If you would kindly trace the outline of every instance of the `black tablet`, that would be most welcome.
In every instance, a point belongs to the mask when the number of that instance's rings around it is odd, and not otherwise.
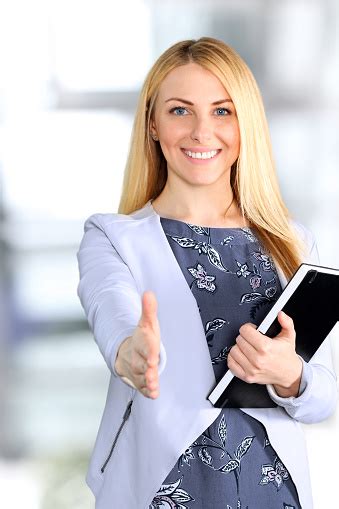
[[[288,283],[280,296],[257,329],[264,334],[270,337],[276,336],[281,330],[277,317],[279,310],[283,311],[293,319],[296,333],[296,351],[306,362],[310,360],[335,325],[339,318],[339,269],[304,263],[303,262]],[[210,394],[208,398],[215,407],[221,407],[250,408],[275,407],[278,405],[270,398],[265,384],[250,384],[236,377],[235,377],[229,369]]]

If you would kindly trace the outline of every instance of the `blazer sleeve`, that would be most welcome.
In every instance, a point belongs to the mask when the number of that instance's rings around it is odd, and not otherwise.
[[[325,340],[309,362],[307,362],[299,356],[303,361],[301,382],[298,396],[285,398],[278,396],[272,384],[265,385],[272,400],[285,409],[288,414],[295,419],[303,423],[314,423],[322,421],[326,419],[333,414],[336,408],[338,393],[337,379],[333,364],[332,355],[330,334]],[[312,233],[299,225],[303,230],[306,237],[306,242],[310,247],[307,260],[308,263],[320,264],[318,251],[315,239]]]
[[[129,268],[120,256],[105,232],[104,214],[93,214],[84,222],[84,234],[77,255],[80,280],[76,290],[95,340],[110,370],[114,376],[118,376],[114,367],[118,349],[125,338],[132,335],[141,317],[142,307],[141,297],[134,279]],[[163,371],[166,361],[166,353],[161,341],[160,350],[160,357],[158,369],[159,374]]]

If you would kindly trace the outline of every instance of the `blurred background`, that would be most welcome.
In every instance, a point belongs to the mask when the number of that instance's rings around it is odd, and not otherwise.
[[[209,36],[221,39],[235,48],[250,66],[261,88],[270,127],[278,173],[284,198],[294,217],[315,233],[323,266],[339,267],[339,142],[339,39],[338,35],[339,3],[335,0],[203,0],[95,0],[32,0],[28,2],[12,0],[0,3],[0,410],[0,507],[14,509],[86,509],[94,507],[94,499],[84,481],[88,461],[94,442],[105,402],[109,372],[95,344],[76,293],[78,274],[76,255],[83,233],[83,223],[88,216],[97,212],[116,212],[118,204],[135,108],[141,85],[151,65],[164,50],[179,40]],[[338,506],[336,459],[339,423],[338,412],[329,419],[315,425],[303,425],[307,441],[316,509]],[[337,373],[339,369],[339,332],[337,327],[332,336],[333,356]]]

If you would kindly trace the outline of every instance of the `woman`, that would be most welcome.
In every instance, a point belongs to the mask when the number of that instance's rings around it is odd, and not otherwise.
[[[252,74],[239,55],[221,41],[208,37],[176,43],[161,55],[150,70],[142,89],[137,109],[118,214],[94,214],[85,221],[85,232],[78,254],[80,277],[78,293],[95,338],[111,372],[106,404],[88,471],[87,482],[95,495],[97,508],[247,508],[313,508],[305,443],[300,423],[320,422],[334,413],[337,397],[336,380],[328,337],[309,363],[296,354],[293,320],[281,312],[278,317],[282,330],[273,341],[255,330],[302,261],[318,263],[317,247],[310,231],[291,219],[281,197],[272,158],[270,140],[261,97]],[[227,369],[246,382],[265,384],[276,408],[213,408],[206,397]]]

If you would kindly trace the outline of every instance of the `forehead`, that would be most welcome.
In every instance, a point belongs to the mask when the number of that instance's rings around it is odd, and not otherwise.
[[[171,70],[164,79],[159,87],[158,98],[162,102],[174,95],[178,97],[188,99],[195,103],[195,98],[200,100],[203,99],[210,103],[219,99],[230,98],[229,94],[220,81],[212,72],[195,63],[190,63]]]

